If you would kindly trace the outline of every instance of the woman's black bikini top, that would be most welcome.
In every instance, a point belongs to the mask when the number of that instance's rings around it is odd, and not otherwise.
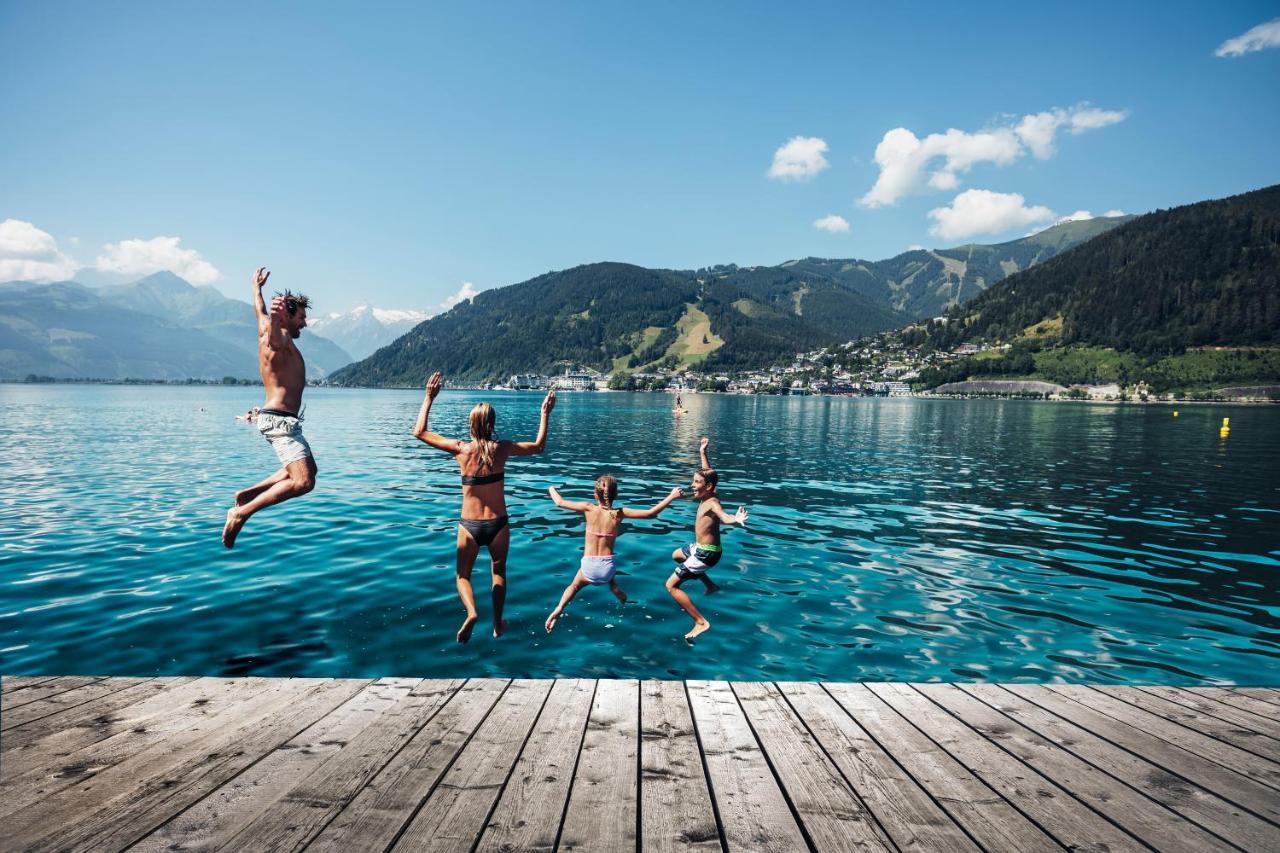
[[[461,475],[461,483],[465,486],[472,486],[483,485],[503,481],[505,472],[498,472],[491,474],[478,476],[466,475]]]

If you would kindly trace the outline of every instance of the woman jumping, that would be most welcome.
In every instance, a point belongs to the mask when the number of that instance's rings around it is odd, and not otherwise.
[[[661,502],[646,510],[612,507],[617,494],[617,480],[608,474],[598,478],[595,483],[595,503],[565,501],[554,487],[549,489],[550,497],[558,507],[583,513],[586,518],[584,554],[575,577],[563,592],[560,602],[546,620],[545,627],[549,634],[567,606],[577,593],[587,585],[607,585],[620,602],[625,604],[628,598],[615,579],[614,547],[617,536],[621,533],[622,518],[638,519],[655,517],[675,500],[683,495],[683,489],[674,488]]]
[[[458,643],[467,643],[478,618],[471,578],[472,569],[481,546],[488,546],[492,569],[493,636],[500,637],[508,625],[503,615],[506,591],[505,575],[510,536],[503,481],[508,457],[533,455],[543,452],[547,436],[549,417],[557,398],[552,388],[542,402],[538,436],[533,442],[499,441],[495,438],[495,411],[489,403],[478,403],[469,415],[470,442],[447,439],[427,429],[431,404],[442,388],[441,372],[434,372],[427,381],[426,394],[414,430],[414,436],[435,448],[453,455],[462,470],[462,510],[457,535],[457,590],[467,615],[457,634]]]

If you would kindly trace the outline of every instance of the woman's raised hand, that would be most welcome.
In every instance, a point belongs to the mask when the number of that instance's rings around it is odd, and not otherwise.
[[[428,379],[426,385],[426,392],[429,399],[433,400],[440,392],[442,385],[442,379],[440,371],[435,371]]]
[[[555,406],[556,398],[556,393],[554,387],[548,391],[548,392],[541,405],[541,411],[543,415],[549,415]]]

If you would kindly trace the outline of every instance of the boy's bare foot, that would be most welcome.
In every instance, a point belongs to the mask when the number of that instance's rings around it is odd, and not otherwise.
[[[227,549],[233,547],[237,536],[245,523],[245,519],[239,516],[237,512],[237,508],[234,507],[228,510],[226,520],[222,534],[222,542]]]
[[[504,619],[494,625],[493,634],[494,638],[498,638],[501,637],[508,627],[508,620]]]
[[[549,615],[544,626],[547,632],[550,633],[553,631],[558,619],[562,614],[558,610]]]
[[[250,494],[253,490],[252,487],[236,491],[234,498],[234,504],[237,506],[242,506],[250,500],[252,499]]]
[[[709,621],[703,620],[704,621],[695,623],[693,629],[685,635],[685,640],[691,640],[705,632],[711,627]]]
[[[620,588],[614,588],[612,591],[615,596],[621,604],[626,604],[628,600],[627,594]]]
[[[708,578],[704,578],[705,593],[709,595],[714,594],[720,591],[721,587]]]
[[[466,644],[471,637],[474,626],[478,619],[478,615],[473,614],[466,617],[461,627],[457,633],[457,642]]]

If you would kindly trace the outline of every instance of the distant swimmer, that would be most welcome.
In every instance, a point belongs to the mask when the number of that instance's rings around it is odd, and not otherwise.
[[[673,412],[674,415],[679,416],[685,414],[685,409],[683,408],[681,395],[678,391]]]
[[[254,416],[258,429],[274,450],[282,467],[267,479],[235,494],[233,507],[228,510],[222,536],[224,547],[231,548],[248,518],[262,509],[308,493],[314,488],[317,469],[310,446],[301,433],[301,406],[305,383],[305,362],[295,342],[307,324],[308,297],[285,290],[273,298],[269,313],[265,307],[262,290],[271,272],[261,266],[254,274],[253,285],[259,337],[259,367],[267,400]]]
[[[606,585],[622,604],[626,604],[627,596],[617,583],[614,550],[617,538],[622,532],[622,519],[654,518],[684,493],[682,489],[675,488],[659,503],[645,510],[614,507],[618,484],[613,476],[605,475],[596,479],[594,490],[596,503],[565,501],[553,486],[548,492],[556,506],[584,514],[586,522],[584,550],[579,569],[570,584],[565,588],[559,603],[547,619],[544,628],[550,633],[568,605],[580,590],[589,585]]]
[[[508,625],[503,615],[506,593],[506,567],[510,538],[504,488],[505,465],[509,457],[539,454],[545,447],[550,415],[557,399],[553,388],[542,401],[538,435],[533,442],[500,441],[495,438],[496,412],[489,403],[480,403],[472,408],[469,418],[470,442],[465,442],[443,437],[427,429],[430,409],[442,386],[441,374],[435,371],[426,382],[426,394],[414,428],[414,436],[431,446],[453,456],[461,468],[462,511],[457,532],[457,591],[467,614],[457,634],[458,643],[468,642],[478,618],[471,579],[472,570],[480,549],[487,546],[491,560],[494,637],[500,637]]]
[[[671,557],[678,565],[666,583],[667,591],[694,621],[694,626],[685,636],[685,640],[691,640],[710,628],[710,624],[697,609],[689,596],[680,586],[686,581],[695,578],[701,580],[709,594],[719,590],[707,575],[707,571],[722,558],[720,523],[745,525],[748,515],[746,508],[741,506],[733,516],[725,512],[716,492],[718,475],[710,466],[707,453],[709,438],[702,437],[699,449],[701,468],[693,474],[691,486],[694,497],[700,501],[695,520],[695,537],[693,542],[674,551]]]

